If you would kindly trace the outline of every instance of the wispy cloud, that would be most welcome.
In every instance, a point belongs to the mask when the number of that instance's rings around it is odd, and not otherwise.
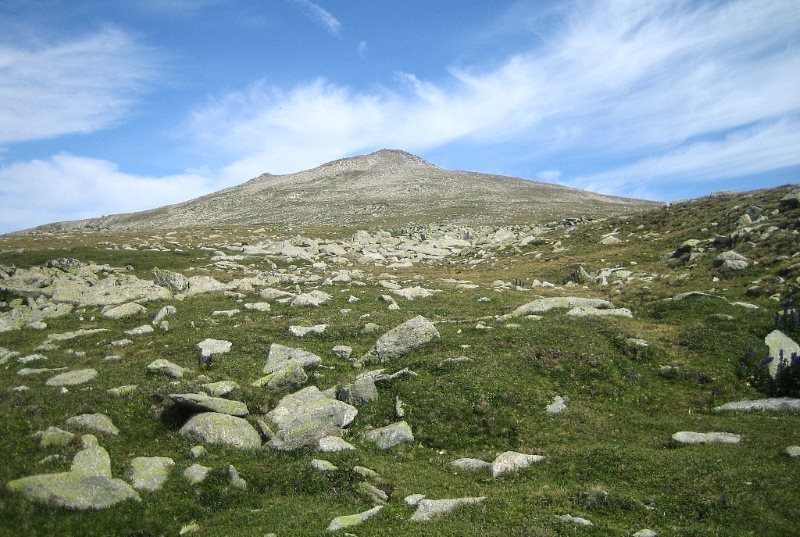
[[[179,202],[213,191],[211,179],[207,176],[190,173],[163,177],[144,177],[123,173],[112,163],[102,160],[80,157],[62,152],[48,159],[14,163],[0,167],[0,233],[29,227],[38,223],[87,218],[153,208],[154,202],[159,205]]]
[[[337,36],[341,34],[342,24],[338,19],[328,11],[311,0],[291,0],[291,2],[301,7],[308,18],[319,24],[332,35]]]
[[[0,144],[49,138],[65,134],[91,132],[111,125],[126,114],[143,90],[159,76],[158,63],[156,52],[139,44],[128,33],[113,27],[108,27],[82,38],[48,45],[23,45],[0,41],[0,140]]]
[[[599,168],[591,184],[597,186],[601,177],[628,177],[627,182],[647,181],[641,162],[668,164],[687,178],[761,172],[787,165],[792,145],[780,145],[800,133],[800,38],[800,12],[792,1],[763,2],[752,0],[708,3],[661,1],[606,1],[576,3],[546,18],[546,26],[531,31],[548,34],[521,52],[488,69],[454,68],[439,80],[423,80],[411,73],[398,73],[395,86],[361,91],[323,78],[285,90],[262,82],[217,98],[193,114],[192,124],[205,143],[224,151],[234,161],[225,171],[245,178],[264,172],[295,171],[339,156],[386,146],[425,151],[455,143],[514,144],[526,153],[532,167],[544,156],[551,161],[580,152]],[[735,168],[718,156],[738,151],[742,162],[753,156],[748,166]],[[624,190],[629,184],[618,178],[612,191]],[[782,141],[768,137],[779,130]],[[667,176],[652,174],[651,181]],[[572,180],[564,173],[561,182]]]

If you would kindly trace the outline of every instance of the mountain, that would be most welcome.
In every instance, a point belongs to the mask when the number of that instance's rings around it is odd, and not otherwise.
[[[331,226],[385,226],[448,221],[458,223],[485,224],[539,223],[571,217],[596,216],[632,212],[654,207],[653,202],[601,195],[558,185],[502,176],[463,171],[452,171],[439,168],[416,156],[403,151],[385,149],[366,155],[337,160],[306,171],[285,175],[264,174],[242,184],[182,203],[141,212],[108,216],[94,219],[53,224],[37,228],[52,231],[77,228],[140,229],[171,229],[199,226],[262,225]]]

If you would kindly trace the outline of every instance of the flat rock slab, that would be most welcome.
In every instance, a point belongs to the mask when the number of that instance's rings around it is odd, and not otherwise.
[[[129,317],[146,315],[147,311],[145,307],[136,303],[128,303],[107,309],[102,312],[103,316],[110,319],[121,319]]]
[[[277,393],[286,392],[298,389],[308,381],[308,376],[299,361],[289,361],[286,366],[281,369],[269,374],[254,381],[253,386],[260,387],[264,387],[268,392]]]
[[[216,354],[221,354],[228,353],[232,347],[231,341],[213,339],[207,338],[196,345],[202,358],[208,358]]]
[[[327,436],[340,436],[343,428],[352,423],[358,412],[356,408],[343,402],[327,397],[315,386],[309,386],[281,399],[275,408],[265,416],[277,429],[270,443],[271,447],[281,450],[292,450],[307,446],[317,446],[320,440]]]
[[[57,387],[79,385],[90,381],[97,377],[98,373],[95,369],[85,369],[81,370],[69,371],[52,377],[46,381],[46,386],[53,386]]]
[[[417,505],[417,509],[411,517],[410,520],[414,522],[423,523],[452,512],[457,509],[465,506],[476,505],[485,501],[486,497],[464,497],[466,498],[446,499],[441,499],[437,500],[425,499],[420,500]]]
[[[9,490],[20,493],[29,500],[46,506],[57,507],[75,510],[94,510],[105,509],[127,500],[141,501],[139,495],[132,487],[122,480],[109,477],[87,475],[71,472],[36,475],[12,481],[7,484]]]
[[[168,457],[137,457],[130,462],[129,479],[133,488],[139,491],[143,491],[154,492],[162,488],[175,464],[174,460]]]
[[[234,381],[220,381],[216,382],[203,384],[199,387],[213,397],[226,397],[236,390],[240,388],[239,384]]]
[[[155,374],[162,374],[179,380],[187,370],[184,368],[165,359],[157,359],[150,363],[147,367],[148,372]]]
[[[112,477],[110,456],[106,450],[97,443],[97,439],[92,435],[85,435],[82,437],[83,445],[83,449],[74,456],[71,466],[70,472],[86,476],[99,476],[111,478]]]
[[[383,450],[390,449],[402,443],[408,442],[412,442],[414,438],[411,428],[404,420],[396,423],[383,427],[369,431],[363,435],[366,440],[374,444],[376,448]]]
[[[585,317],[589,316],[602,317],[620,317],[629,318],[633,317],[632,312],[626,308],[609,308],[605,309],[590,307],[576,307],[571,309],[567,313],[567,315],[573,317]]]
[[[583,308],[606,309],[614,308],[614,304],[606,300],[580,297],[550,297],[535,300],[524,304],[505,316],[501,317],[502,320],[513,317],[519,317],[528,315],[548,312],[554,309],[567,308]]]
[[[490,469],[490,473],[493,478],[509,473],[514,473],[526,468],[531,465],[544,460],[544,456],[527,454],[511,451],[506,451],[498,456],[493,462]]]
[[[193,464],[185,470],[182,474],[185,479],[192,485],[198,484],[205,480],[208,474],[212,468],[198,464]]]
[[[399,357],[440,337],[438,330],[429,320],[420,315],[409,320],[385,333],[376,341],[375,346],[358,361],[362,363],[372,358],[376,358],[383,362]]]
[[[774,330],[765,337],[765,342],[769,349],[769,356],[773,358],[770,362],[768,366],[770,374],[774,379],[777,374],[778,367],[780,360],[781,351],[782,351],[784,364],[788,363],[792,353],[796,353],[800,356],[800,345],[778,330]]]
[[[124,334],[132,336],[148,334],[154,332],[153,326],[147,324],[125,331]]]
[[[456,469],[468,471],[480,471],[489,473],[492,465],[484,460],[473,458],[461,458],[451,462],[450,465]]]
[[[771,398],[756,400],[746,400],[728,403],[714,408],[715,411],[739,411],[743,412],[760,411],[791,412],[800,412],[800,399],[796,398],[782,398]]]
[[[741,436],[736,434],[724,432],[713,432],[701,433],[697,432],[681,431],[672,435],[673,440],[680,443],[693,445],[714,443],[737,444],[741,442]]]
[[[585,526],[583,527],[593,526],[592,522],[586,519],[580,517],[576,517],[569,514],[565,514],[558,517],[560,521],[580,526]]]
[[[67,419],[65,424],[115,436],[119,433],[119,429],[115,426],[110,418],[104,414],[100,413],[93,414],[84,414]]]
[[[247,406],[242,402],[200,394],[191,394],[170,394],[169,396],[176,404],[193,409],[203,411],[207,411],[241,417],[249,414]]]
[[[319,356],[301,349],[288,347],[278,344],[273,343],[270,347],[266,365],[265,366],[263,372],[267,374],[280,370],[287,366],[291,362],[299,363],[306,370],[315,368],[321,364],[322,360]]]
[[[318,449],[322,452],[334,452],[355,450],[354,446],[343,439],[335,436],[327,436],[320,439],[318,443]]]
[[[377,506],[369,510],[351,515],[346,515],[337,517],[332,520],[327,528],[327,532],[335,532],[347,528],[357,526],[379,513],[383,506]]]
[[[189,419],[179,432],[182,436],[191,440],[209,444],[220,444],[241,449],[257,449],[261,447],[261,437],[254,427],[244,419],[230,415],[211,412],[207,412],[196,415]]]
[[[294,297],[290,302],[290,306],[295,307],[318,307],[328,302],[332,298],[328,293],[316,290],[308,293],[300,294]]]
[[[308,335],[318,335],[324,333],[328,326],[328,324],[318,324],[311,326],[290,326],[289,330],[292,335],[296,337],[304,337]]]

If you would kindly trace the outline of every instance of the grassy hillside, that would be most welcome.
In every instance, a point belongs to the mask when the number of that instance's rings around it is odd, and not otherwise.
[[[378,472],[376,484],[390,496],[386,508],[363,525],[347,530],[362,537],[385,535],[489,536],[628,535],[648,527],[663,536],[800,535],[800,460],[788,457],[786,447],[800,444],[800,415],[783,413],[718,413],[713,407],[732,401],[763,396],[735,373],[748,348],[766,357],[765,336],[774,329],[775,315],[787,297],[800,298],[800,209],[780,203],[791,187],[743,194],[723,194],[627,216],[553,228],[527,244],[501,244],[478,264],[475,251],[403,270],[365,265],[364,285],[300,282],[303,292],[319,286],[334,298],[321,308],[299,310],[273,301],[270,312],[243,310],[232,318],[212,317],[212,311],[239,308],[259,297],[207,293],[183,300],[146,302],[147,318],[105,319],[98,307],[77,308],[71,315],[47,321],[46,330],[22,329],[0,333],[0,346],[29,356],[49,333],[95,328],[109,328],[44,352],[48,362],[21,366],[13,358],[0,367],[1,484],[27,475],[66,471],[79,445],[41,449],[32,435],[77,414],[103,412],[121,431],[117,437],[96,434],[110,455],[114,477],[124,477],[134,456],[168,456],[177,463],[163,489],[103,511],[73,512],[38,506],[4,488],[0,489],[0,535],[115,535],[137,537],[184,534],[203,536],[321,535],[333,517],[367,511],[374,503],[359,492],[356,465]],[[407,367],[418,374],[379,386],[379,400],[364,404],[344,437],[358,448],[351,452],[240,450],[211,446],[199,462],[214,469],[205,482],[191,487],[182,477],[193,444],[176,432],[186,418],[170,404],[167,394],[193,392],[201,382],[234,379],[242,388],[235,393],[256,417],[275,407],[281,396],[250,385],[261,373],[271,342],[300,347],[323,357],[323,365],[308,382],[323,389],[352,381],[361,370],[331,352],[333,345],[350,345],[356,357],[368,351],[380,334],[419,314],[435,322],[441,338],[381,366],[390,373]],[[0,237],[0,265],[25,268],[60,256],[130,268],[130,274],[149,279],[153,267],[229,280],[242,274],[213,265],[210,258],[224,246],[255,241],[269,231],[246,228],[192,229],[169,235],[94,233]],[[495,319],[536,298],[553,296],[601,297],[632,311],[632,317],[568,317],[565,309],[501,322]],[[448,463],[463,456],[491,460],[506,449],[545,456],[544,461],[515,474],[493,479],[485,474],[454,470]],[[395,397],[405,402],[415,441],[381,452],[360,439],[362,431],[395,422]],[[482,505],[466,507],[424,525],[408,521],[414,510],[402,498],[418,492],[430,498],[487,497]],[[100,376],[63,394],[44,384],[49,375],[22,378],[15,373],[22,367],[96,368]],[[177,306],[168,330],[137,337],[125,348],[108,347],[127,330],[145,323],[167,303]],[[403,287],[419,286],[442,291],[410,302],[397,297],[400,309],[392,312],[380,300],[387,271]],[[259,257],[239,261],[252,270],[280,275],[328,273],[306,261],[287,262]],[[739,445],[679,446],[670,436],[682,430],[733,432],[744,438]],[[232,341],[233,349],[208,368],[198,366],[195,345],[206,337]],[[146,364],[162,357],[190,369],[181,382],[146,373]],[[748,258],[746,269],[727,272],[717,267],[716,256],[731,249]],[[325,333],[300,339],[289,334],[289,325],[329,324]],[[246,492],[232,487],[223,469],[232,463],[248,484]],[[309,467],[312,458],[329,459],[339,470],[323,474]],[[555,396],[567,398],[567,410],[555,416],[544,412]],[[139,389],[123,398],[107,395],[107,389],[134,383]],[[593,527],[578,527],[557,518],[566,513],[592,520]],[[683,255],[674,251],[691,238],[701,242]],[[19,298],[5,292],[2,309],[7,312]],[[294,292],[297,285],[285,278],[273,286]],[[690,291],[703,292],[680,300],[663,300]],[[364,334],[366,322],[378,323],[380,331]],[[784,332],[798,342],[800,330],[789,327]],[[135,250],[110,249],[127,243]],[[470,361],[446,362],[464,355]]]

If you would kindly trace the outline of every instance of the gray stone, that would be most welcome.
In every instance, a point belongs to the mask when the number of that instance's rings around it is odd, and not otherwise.
[[[121,319],[129,317],[145,315],[147,311],[145,307],[137,303],[128,303],[109,308],[103,310],[102,315],[107,318],[112,319]]]
[[[268,442],[274,437],[274,432],[265,421],[259,418],[255,418],[256,426],[264,442]]]
[[[373,348],[363,357],[358,361],[362,363],[372,358],[376,358],[383,362],[399,357],[441,336],[435,326],[423,316],[417,316],[392,329],[380,337]]]
[[[619,317],[630,318],[633,316],[631,311],[626,308],[610,308],[604,309],[589,307],[576,307],[571,309],[567,313],[567,315],[573,317],[582,317],[593,316],[598,317],[602,316],[607,317]]]
[[[227,467],[227,471],[230,485],[235,488],[242,490],[247,490],[247,481],[240,477],[237,469],[231,463]]]
[[[419,286],[414,287],[392,290],[392,293],[396,295],[409,301],[419,298],[428,298],[434,295],[432,292],[426,289]]]
[[[566,401],[563,397],[559,396],[555,396],[551,404],[548,405],[545,410],[547,414],[556,415],[554,414],[559,414],[567,409]]]
[[[408,442],[412,442],[414,439],[412,431],[409,425],[404,420],[396,423],[369,431],[364,434],[365,440],[374,444],[376,448],[383,450],[390,449],[402,443]]]
[[[38,361],[46,361],[49,359],[45,356],[40,354],[34,354],[21,357],[17,358],[16,362],[22,364],[26,364]]]
[[[158,311],[156,315],[151,322],[152,325],[157,326],[168,317],[173,316],[177,314],[177,309],[171,305],[167,305],[162,308]]]
[[[781,198],[780,203],[781,207],[787,208],[791,209],[800,207],[800,189],[796,189]]]
[[[328,326],[327,324],[318,324],[311,326],[290,326],[289,330],[292,335],[296,337],[304,337],[310,334],[318,335],[324,333]]]
[[[265,387],[266,390],[273,393],[280,393],[298,389],[307,382],[308,377],[300,362],[290,361],[285,367],[266,376],[258,379],[253,383],[253,386],[260,387]]]
[[[460,458],[450,463],[451,466],[457,469],[467,471],[480,471],[490,473],[492,465],[489,463],[480,459],[472,458]]]
[[[336,471],[337,467],[330,462],[326,460],[320,459],[311,459],[310,466],[314,469],[321,472]]]
[[[117,387],[107,390],[108,394],[116,397],[120,397],[128,395],[135,392],[138,388],[138,385],[125,385]]]
[[[394,405],[395,416],[400,419],[404,418],[406,415],[405,403],[401,400],[399,396],[396,395]]]
[[[263,372],[267,374],[280,370],[287,366],[291,362],[297,362],[305,369],[313,369],[320,365],[322,360],[319,356],[301,349],[288,347],[278,344],[273,343],[270,347],[266,365]]]
[[[30,376],[34,376],[52,372],[63,371],[68,368],[24,368],[17,371],[17,375],[25,377]]]
[[[93,414],[84,414],[69,418],[66,422],[67,425],[86,429],[115,436],[119,433],[119,429],[115,426],[110,418],[104,414],[100,413],[95,413]]]
[[[192,485],[196,485],[204,481],[211,470],[211,468],[198,464],[194,464],[184,470],[182,474],[185,479]]]
[[[714,411],[740,411],[744,412],[755,411],[769,411],[800,412],[800,398],[790,398],[785,397],[781,398],[771,398],[756,400],[745,400],[729,403],[716,407]]]
[[[385,491],[368,482],[360,482],[355,486],[355,490],[362,496],[376,505],[382,505],[388,502],[389,498]]]
[[[405,497],[404,500],[405,503],[410,506],[414,506],[418,505],[421,500],[425,499],[426,496],[422,494],[413,494]]]
[[[231,350],[232,344],[231,342],[223,340],[211,339],[206,339],[197,344],[197,345],[201,358],[206,359],[210,358],[214,355],[227,353]]]
[[[240,309],[232,309],[230,310],[217,310],[212,312],[211,315],[213,317],[225,317],[230,318],[240,313]]]
[[[490,469],[490,473],[493,478],[509,473],[514,473],[526,468],[531,465],[544,460],[544,457],[539,455],[532,455],[511,451],[506,451],[498,456],[493,462]]]
[[[208,444],[220,444],[241,449],[257,449],[261,447],[261,438],[259,434],[251,424],[242,418],[213,412],[207,412],[194,415],[178,432],[186,438]]]
[[[168,457],[136,457],[130,462],[129,476],[129,480],[134,489],[141,491],[155,492],[162,488],[175,464],[174,460]]]
[[[357,514],[340,516],[333,519],[327,528],[327,532],[335,532],[339,530],[356,526],[361,524],[378,513],[384,506],[377,506],[369,510]]]
[[[672,435],[673,440],[680,443],[693,445],[702,444],[716,443],[737,444],[742,440],[740,435],[724,432],[715,432],[701,433],[697,432],[681,431]]]
[[[281,450],[292,450],[307,446],[316,446],[321,438],[328,436],[340,436],[343,428],[352,423],[358,412],[356,408],[340,401],[325,397],[316,386],[311,386],[284,397],[272,411],[266,416],[277,429],[270,443],[271,447]]]
[[[290,303],[290,306],[295,307],[318,307],[328,302],[332,297],[323,291],[315,290],[308,293],[300,294],[294,297]]]
[[[593,526],[592,522],[586,519],[578,517],[575,517],[569,514],[565,514],[558,517],[561,521],[584,527]]]
[[[371,469],[366,467],[357,465],[352,468],[353,471],[360,476],[373,481],[380,481],[380,477],[378,473]]]
[[[92,435],[85,435],[82,437],[83,449],[77,453],[73,459],[70,472],[88,476],[93,476],[112,477],[110,456],[106,450],[97,443],[97,439]]]
[[[94,369],[85,369],[81,370],[71,371],[54,376],[46,381],[46,385],[55,387],[68,386],[83,384],[92,380],[97,377],[98,372]]]
[[[249,414],[247,407],[244,403],[228,399],[213,397],[202,394],[193,394],[170,394],[169,396],[176,404],[200,411],[207,411],[241,417]]]
[[[344,359],[349,359],[352,354],[352,347],[344,345],[338,345],[333,347],[332,353],[338,357]]]
[[[465,498],[430,500],[432,499],[421,499],[417,505],[417,509],[410,519],[411,521],[416,522],[423,523],[442,516],[464,506],[476,505],[485,501],[486,497],[464,497]]]
[[[176,272],[154,268],[152,272],[156,284],[160,286],[168,289],[174,293],[183,293],[187,291],[189,287],[189,280],[181,274]]]
[[[800,345],[778,330],[774,330],[765,337],[765,342],[769,349],[769,356],[773,358],[768,366],[770,374],[774,379],[777,374],[780,354],[783,350],[783,354],[784,366],[788,361],[792,353],[796,353],[800,356]]]
[[[74,510],[94,510],[105,509],[127,500],[142,501],[135,490],[122,480],[101,476],[88,476],[72,472],[36,475],[12,481],[7,484],[8,489],[13,492],[18,492],[29,500],[47,506],[64,508]]]
[[[632,537],[658,537],[658,534],[654,531],[650,529],[643,529],[634,533]]]
[[[208,383],[200,385],[200,388],[211,396],[220,397],[225,397],[230,395],[241,387],[234,381],[217,381],[219,382]]]
[[[378,399],[378,392],[373,377],[368,376],[357,379],[354,383],[343,386],[339,391],[337,395],[338,399],[352,405],[357,406],[366,403],[372,402]]]
[[[730,251],[724,252],[717,257],[714,262],[721,272],[727,272],[738,271],[746,269],[749,265],[748,260],[746,257],[732,250]]]
[[[788,446],[785,451],[790,457],[795,458],[800,457],[800,446]]]
[[[201,445],[197,445],[190,448],[189,455],[192,460],[195,460],[202,457],[206,455],[207,453],[205,446]]]
[[[319,451],[326,452],[335,452],[355,450],[355,447],[341,438],[336,436],[327,436],[320,439],[318,445]]]
[[[254,303],[245,303],[243,307],[247,310],[262,312],[269,312],[271,308],[270,304],[267,302],[256,302]]]
[[[148,334],[154,332],[154,328],[150,324],[146,325],[142,325],[138,327],[123,332],[127,335],[133,336],[140,335]]]
[[[162,374],[173,378],[180,379],[187,370],[184,368],[165,359],[157,359],[150,363],[147,367],[148,372],[156,374]]]
[[[574,308],[578,307],[583,308],[608,309],[615,308],[611,302],[604,300],[579,297],[549,297],[531,301],[517,308],[508,314],[497,320],[506,320],[513,317],[519,317],[528,315],[548,312],[554,309],[567,308]]]
[[[39,431],[33,435],[35,438],[39,439],[39,445],[41,448],[56,447],[62,447],[67,445],[72,441],[75,436],[73,433],[61,429],[57,427],[52,426],[43,431]]]

